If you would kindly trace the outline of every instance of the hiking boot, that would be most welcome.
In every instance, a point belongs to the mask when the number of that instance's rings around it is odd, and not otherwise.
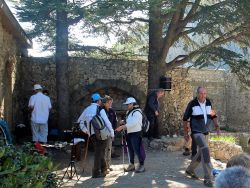
[[[187,156],[191,154],[188,148],[185,148],[185,151],[183,153],[184,156]]]
[[[187,170],[185,171],[186,175],[187,175],[194,179],[199,179],[199,177],[194,173],[196,172],[189,171]]]
[[[139,166],[136,170],[136,171],[134,172],[139,173],[145,172],[145,168],[144,165],[139,165]]]
[[[129,166],[123,170],[126,172],[134,171],[135,169],[135,165],[133,164],[129,164]]]
[[[204,180],[204,185],[208,187],[213,187],[213,183],[212,180],[211,180],[207,179],[209,180]]]
[[[92,174],[92,178],[102,178],[106,176],[106,174],[105,173],[102,173],[93,175]]]

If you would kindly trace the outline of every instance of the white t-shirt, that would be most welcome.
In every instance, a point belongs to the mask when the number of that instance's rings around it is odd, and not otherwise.
[[[32,122],[37,123],[45,124],[48,122],[49,112],[49,111],[51,108],[52,107],[51,102],[49,97],[45,95],[40,92],[38,92],[30,97],[29,104],[28,106],[32,108],[33,108],[31,119]]]
[[[206,105],[206,101],[203,103],[199,102],[202,112],[204,116],[205,125],[207,122],[207,116]]]

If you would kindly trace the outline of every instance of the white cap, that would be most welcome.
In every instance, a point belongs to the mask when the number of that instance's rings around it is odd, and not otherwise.
[[[39,84],[35,84],[34,86],[34,90],[37,90],[42,89],[42,86]]]
[[[128,97],[125,103],[122,104],[128,105],[126,104],[136,103],[136,102],[135,98],[131,97]]]

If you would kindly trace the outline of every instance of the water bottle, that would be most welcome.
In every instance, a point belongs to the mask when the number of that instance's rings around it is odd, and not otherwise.
[[[221,171],[222,170],[214,169],[212,171],[213,176],[216,177]]]

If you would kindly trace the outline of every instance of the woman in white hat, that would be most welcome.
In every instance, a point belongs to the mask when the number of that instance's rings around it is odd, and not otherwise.
[[[138,173],[144,172],[145,171],[144,164],[145,156],[143,156],[141,152],[142,136],[142,113],[140,108],[136,101],[133,97],[129,97],[124,104],[127,105],[127,109],[128,109],[126,116],[126,123],[118,127],[118,128],[115,130],[119,132],[123,130],[127,130],[127,134],[126,138],[129,152],[130,163],[129,165],[125,170],[126,172],[130,171],[134,171]],[[137,155],[139,162],[139,166],[135,170],[134,160],[135,153]]]

